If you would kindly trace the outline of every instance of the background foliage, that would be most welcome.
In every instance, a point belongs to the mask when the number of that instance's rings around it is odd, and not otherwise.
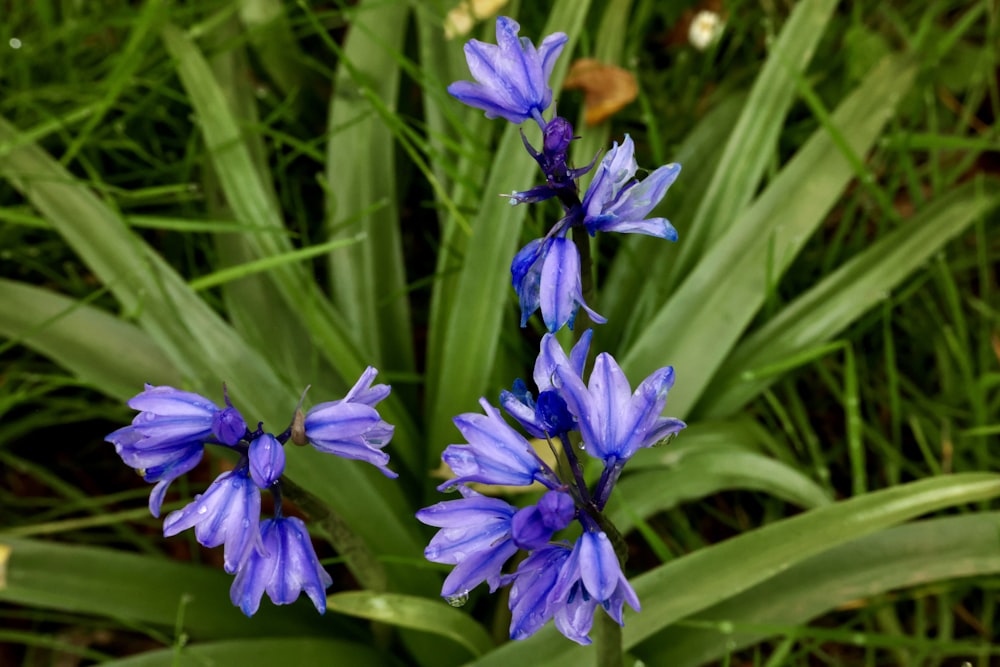
[[[272,664],[275,658],[302,664],[585,664],[594,657],[548,628],[527,642],[505,643],[505,601],[480,594],[459,611],[438,600],[440,569],[420,558],[428,534],[411,513],[434,499],[439,452],[458,437],[450,419],[529,373],[540,331],[519,329],[508,266],[515,250],[554,220],[550,208],[511,207],[496,194],[529,187],[538,178],[515,129],[460,106],[443,89],[467,74],[460,40],[444,40],[445,1],[280,2],[276,1],[6,2],[0,24],[0,480],[1,641],[3,664]],[[505,7],[533,39],[560,29],[571,38],[553,78],[557,90],[573,56],[623,65],[637,77],[640,98],[600,127],[577,126],[577,165],[630,132],[642,167],[677,161],[685,168],[662,208],[682,235],[676,246],[645,237],[595,241],[598,310],[610,320],[596,331],[594,347],[614,353],[634,382],[667,363],[678,369],[667,412],[692,424],[673,444],[635,457],[608,509],[629,535],[631,571],[644,611],[626,618],[625,647],[648,665],[948,664],[953,658],[991,665],[1000,567],[998,445],[1000,433],[1000,239],[997,206],[1000,12],[993,1],[727,3],[724,38],[704,53],[685,41],[693,7],[650,0],[558,0]],[[306,604],[264,608],[250,621],[230,606],[217,555],[182,537],[164,541],[145,508],[146,486],[120,463],[102,437],[132,417],[122,402],[150,381],[214,395],[225,380],[242,412],[283,429],[305,384],[313,401],[336,399],[371,362],[394,387],[383,416],[398,426],[390,449],[400,481],[303,447],[290,452],[288,476],[314,500],[303,504],[335,580],[325,618]],[[200,491],[227,461],[203,462],[171,506]],[[582,112],[579,92],[556,93],[562,116]],[[492,41],[488,19],[472,33]]]

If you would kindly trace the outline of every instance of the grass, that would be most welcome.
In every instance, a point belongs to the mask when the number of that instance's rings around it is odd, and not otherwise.
[[[521,329],[505,274],[513,251],[552,222],[552,209],[511,208],[493,195],[528,185],[531,166],[515,130],[466,111],[444,93],[446,83],[467,76],[458,45],[439,39],[445,2],[309,3],[217,0],[187,5],[10,2],[0,29],[0,333],[0,541],[22,539],[50,559],[31,571],[42,588],[3,599],[0,663],[35,667],[72,655],[96,665],[158,646],[167,665],[186,635],[204,655],[229,655],[231,637],[314,634],[302,655],[340,641],[362,659],[455,665],[481,653],[482,664],[561,653],[567,646],[552,633],[490,652],[485,628],[505,625],[503,600],[474,595],[470,616],[434,616],[436,587],[418,553],[427,536],[408,515],[437,496],[426,472],[455,435],[450,419],[530,370],[539,332]],[[577,55],[614,60],[636,74],[641,97],[600,128],[579,127],[579,165],[628,131],[644,168],[678,159],[685,169],[663,208],[682,235],[676,247],[650,239],[600,237],[596,243],[600,310],[612,321],[597,331],[595,346],[622,359],[634,384],[653,368],[673,362],[680,378],[667,409],[693,425],[676,443],[637,458],[621,484],[620,506],[646,611],[626,620],[626,646],[649,665],[990,665],[996,660],[998,558],[993,482],[955,475],[1000,469],[1000,225],[998,221],[1000,12],[989,0],[878,3],[728,3],[724,39],[702,54],[685,43],[681,6],[652,0],[512,6],[526,36],[568,31]],[[354,595],[349,553],[332,573],[351,610],[318,621],[307,607],[268,609],[261,622],[231,631],[213,615],[242,623],[227,603],[220,568],[183,569],[220,595],[178,606],[171,583],[180,559],[212,564],[215,556],[184,537],[166,540],[142,509],[146,486],[114,457],[102,437],[131,418],[122,404],[143,379],[214,394],[227,379],[240,403],[272,425],[282,423],[306,383],[316,401],[340,394],[369,362],[393,383],[393,463],[403,474],[395,487],[336,463],[293,458],[294,481],[343,518],[411,611],[382,617],[363,606],[379,592]],[[149,605],[127,621],[128,596],[95,601],[85,579],[112,576],[100,554],[82,547],[112,548],[125,572],[150,573]],[[201,490],[224,462],[213,459],[180,487],[174,506]],[[930,478],[940,496],[919,501],[901,485]],[[439,634],[388,633],[370,618],[400,627],[446,627]],[[576,119],[582,99],[557,93],[560,114]],[[854,553],[896,564],[897,572],[865,570]],[[810,520],[825,515],[843,522],[841,535]],[[940,522],[897,523],[942,509]],[[894,495],[906,508],[894,514],[878,501]],[[66,599],[47,598],[45,586],[64,587]],[[802,550],[781,556],[793,535]],[[474,33],[491,40],[489,21]]]

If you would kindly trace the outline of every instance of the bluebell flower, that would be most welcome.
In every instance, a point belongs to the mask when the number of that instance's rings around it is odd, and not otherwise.
[[[543,336],[533,372],[533,379],[540,396],[537,402],[522,380],[516,380],[511,391],[501,391],[500,402],[505,411],[517,420],[524,429],[534,437],[542,439],[578,430],[576,423],[568,424],[563,421],[560,406],[566,406],[560,392],[553,382],[556,366],[566,366],[578,375],[582,376],[593,331],[589,329],[581,335],[568,357],[553,333]],[[553,420],[553,415],[558,415],[561,419]]]
[[[623,607],[626,602],[636,611],[640,610],[639,600],[621,570],[620,564],[610,540],[604,532],[585,531],[577,541],[569,557],[562,565],[557,581],[550,591],[548,603],[554,608],[554,620],[561,633],[580,644],[591,644],[588,635],[592,625],[594,611],[599,604],[619,625],[623,625]]]
[[[395,428],[383,420],[374,406],[389,394],[390,386],[381,384],[370,386],[378,371],[369,366],[354,386],[343,399],[319,404],[308,411],[305,417],[305,434],[309,441],[317,450],[350,459],[365,461],[375,466],[387,477],[394,478],[399,476],[387,467],[390,456],[381,449],[390,442]]]
[[[244,465],[217,477],[205,492],[195,496],[194,500],[181,510],[171,512],[164,521],[164,537],[172,536],[194,526],[197,541],[204,546],[213,547],[224,545],[224,568],[229,573],[235,573],[248,548],[261,549],[259,528],[261,501],[260,491],[250,478],[248,466]]]
[[[521,549],[530,550],[541,548],[547,544],[555,533],[567,527],[574,517],[576,510],[574,502],[570,495],[562,491],[550,490],[543,495],[536,504],[518,510],[511,519],[511,534],[514,544]]]
[[[627,134],[620,147],[616,142],[598,167],[582,202],[583,224],[592,236],[598,231],[609,231],[625,233],[639,233],[675,241],[678,237],[675,228],[664,218],[646,218],[664,196],[667,190],[680,173],[681,167],[677,164],[671,164],[660,167],[640,182],[634,178],[638,168],[634,155],[634,144]]]
[[[571,330],[578,310],[583,307],[594,323],[605,323],[605,319],[585,303],[582,291],[579,252],[571,239],[556,235],[550,238],[532,240],[518,252],[511,265],[512,283],[518,296],[521,309],[521,327],[526,326],[528,320],[535,311],[541,308],[543,319],[548,330],[553,333],[568,324]]]
[[[305,592],[321,615],[326,611],[326,590],[332,583],[332,578],[320,565],[305,525],[299,518],[277,516],[261,523],[259,527],[259,538],[263,546],[261,550],[250,550],[241,564],[231,587],[230,595],[232,602],[248,616],[255,615],[265,590],[273,603],[278,605],[290,604],[298,598],[301,592]]]
[[[272,434],[265,433],[251,441],[248,452],[249,466],[251,477],[259,488],[267,489],[277,481],[283,473],[285,465],[285,454],[283,446]]]
[[[424,554],[429,560],[456,565],[441,592],[453,601],[463,599],[470,589],[486,580],[492,589],[510,583],[511,638],[525,639],[551,620],[565,637],[586,645],[598,606],[621,625],[625,603],[638,612],[640,605],[622,570],[625,554],[621,537],[602,512],[626,462],[641,448],[649,447],[683,429],[683,421],[660,416],[675,375],[669,366],[658,370],[645,379],[634,392],[612,356],[600,353],[586,385],[583,378],[592,332],[585,332],[568,355],[551,332],[543,337],[532,375],[539,394],[536,401],[522,380],[500,395],[503,406],[530,433],[562,438],[564,446],[554,470],[540,461],[528,443],[484,400],[480,400],[487,415],[465,414],[454,420],[470,444],[449,446],[441,457],[459,477],[440,486],[441,490],[457,485],[466,499],[440,503],[417,513],[419,520],[441,528]],[[525,485],[537,480],[549,489],[536,503],[518,510],[503,500],[476,495],[461,484],[472,482],[499,485]],[[602,462],[604,468],[592,492],[576,450],[575,431],[579,431],[582,449]],[[583,531],[572,547],[557,534],[575,521]],[[504,566],[518,549],[529,553],[512,574],[503,572]]]
[[[451,444],[442,453],[442,459],[457,476],[439,486],[439,491],[472,482],[500,485],[526,486],[538,481],[552,489],[559,483],[536,454],[528,441],[505,422],[498,410],[483,399],[479,402],[486,414],[466,413],[454,418],[454,422],[469,444]]]
[[[453,83],[448,87],[448,92],[465,104],[485,111],[487,119],[501,117],[518,125],[531,117],[544,127],[541,115],[552,103],[552,91],[548,83],[556,60],[568,39],[564,33],[555,33],[545,38],[537,49],[528,38],[518,38],[519,24],[509,17],[498,17],[496,27],[496,46],[471,39],[464,48],[469,69],[476,82],[461,81]]]
[[[197,466],[203,455],[204,443],[213,440],[229,445],[234,444],[247,430],[241,414],[231,406],[223,409],[201,395],[167,386],[155,386],[147,384],[142,392],[128,401],[129,407],[140,411],[129,426],[119,429],[107,436],[106,441],[113,443],[118,454],[126,464],[139,470],[147,482],[157,482],[149,498],[149,508],[152,515],[158,517],[167,488],[173,480]]]
[[[587,387],[579,375],[563,367],[557,367],[554,372],[562,384],[561,389],[570,411],[577,417],[585,449],[592,456],[605,462],[629,460],[639,448],[649,447],[683,429],[685,425],[681,420],[660,416],[674,381],[673,367],[661,368],[645,379],[633,393],[626,377],[614,358],[605,352],[597,356]]]
[[[516,573],[507,578],[512,582],[509,600],[509,608],[511,612],[510,639],[521,640],[532,635],[553,618],[558,605],[551,604],[551,592],[559,578],[563,566],[570,555],[571,551],[565,544],[550,544],[533,551],[518,567]]]
[[[446,598],[462,598],[481,583],[487,582],[492,593],[501,583],[501,569],[518,548],[511,539],[511,520],[517,509],[503,500],[482,496],[464,487],[460,487],[465,498],[441,502],[418,511],[415,517],[425,524],[441,528],[424,551],[425,558],[432,562],[451,564],[456,566],[445,580],[441,594]]]

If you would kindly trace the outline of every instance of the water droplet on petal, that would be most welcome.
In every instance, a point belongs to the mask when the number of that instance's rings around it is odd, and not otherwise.
[[[202,515],[206,514],[208,510],[206,505],[200,505],[198,508],[197,512]]]
[[[242,520],[242,525],[244,529],[246,529],[250,527],[250,521],[247,517]]]
[[[550,379],[551,384],[554,388],[558,389],[562,387],[562,381],[557,372],[552,372]]]
[[[445,601],[452,607],[462,607],[469,601],[469,593],[467,591],[454,595],[444,597]]]

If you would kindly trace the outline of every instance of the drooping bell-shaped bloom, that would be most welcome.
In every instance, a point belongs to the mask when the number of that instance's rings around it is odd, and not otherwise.
[[[550,593],[549,605],[553,608],[556,626],[563,635],[581,644],[590,644],[589,633],[593,620],[593,612],[598,604],[619,624],[623,626],[623,607],[626,602],[636,611],[640,611],[640,603],[634,591],[621,570],[620,564],[610,540],[605,533],[585,531],[577,541],[571,554],[562,567],[557,580]]]
[[[627,134],[621,145],[615,144],[597,168],[582,203],[584,213],[583,224],[592,236],[598,231],[609,231],[625,233],[639,233],[675,241],[678,237],[676,230],[665,218],[647,218],[650,212],[657,206],[681,171],[680,164],[671,164],[660,167],[640,182],[634,178],[638,167],[634,157],[634,143]]]
[[[464,47],[469,70],[476,82],[460,81],[451,84],[448,88],[449,93],[465,104],[485,111],[487,118],[501,117],[518,125],[531,117],[541,121],[541,115],[552,103],[552,91],[548,83],[556,60],[568,39],[564,33],[555,33],[546,37],[537,49],[528,38],[518,38],[519,24],[509,17],[498,17],[496,25],[496,46],[472,39]]]
[[[184,441],[171,443],[158,447],[148,447],[148,438],[132,426],[119,429],[107,436],[106,440],[113,443],[118,454],[126,464],[140,471],[145,481],[156,483],[150,495],[148,505],[152,516],[159,517],[163,499],[169,485],[172,481],[196,467],[203,457],[204,445],[198,441]]]
[[[556,609],[550,602],[551,592],[558,580],[561,569],[572,551],[563,544],[552,544],[540,548],[532,552],[518,567],[515,575],[510,576],[513,582],[510,590],[509,607],[511,612],[510,635],[511,639],[520,640],[531,636],[553,617]]]
[[[536,504],[518,510],[511,520],[511,531],[513,543],[521,549],[530,550],[541,548],[549,542],[554,533],[567,527],[574,517],[576,510],[574,502],[570,495],[561,491],[552,490],[545,493]]]
[[[130,407],[139,411],[131,425],[115,431],[107,436],[106,441],[113,443],[118,454],[126,464],[139,470],[146,481],[157,483],[150,495],[149,506],[152,515],[158,517],[166,489],[173,480],[194,468],[201,460],[205,443],[213,440],[228,445],[234,445],[247,430],[241,414],[233,407],[221,408],[201,395],[167,386],[155,386],[147,384],[142,392],[128,401]]]
[[[298,598],[301,592],[305,592],[321,615],[326,611],[326,590],[332,583],[332,578],[322,567],[310,540],[305,524],[296,517],[279,516],[262,522],[259,527],[263,550],[249,550],[240,566],[230,590],[231,601],[248,616],[252,616],[258,609],[265,590],[274,604],[279,605],[290,604]]]
[[[517,509],[503,500],[482,496],[464,487],[459,487],[465,497],[461,499],[441,502],[418,511],[415,517],[425,524],[441,528],[425,549],[425,557],[432,562],[455,564],[454,568],[444,582],[441,595],[446,598],[461,598],[482,582],[488,583],[491,593],[501,585],[501,569],[518,548],[511,539],[511,520]]]
[[[557,235],[550,238],[536,239],[530,242],[516,254],[511,266],[512,284],[518,296],[521,309],[521,326],[525,327],[531,315],[540,308],[547,329],[553,333],[568,324],[571,330],[578,310],[583,307],[594,323],[603,323],[607,321],[585,303],[582,291],[579,251],[570,239]]]
[[[285,465],[285,454],[283,446],[272,434],[264,433],[250,443],[248,452],[250,472],[253,480],[259,488],[266,489],[275,483],[283,473]]]
[[[382,384],[370,386],[378,371],[369,366],[354,386],[343,399],[319,404],[310,409],[305,416],[304,425],[306,438],[317,450],[350,459],[365,461],[375,466],[387,477],[394,478],[399,476],[387,467],[390,456],[381,449],[392,439],[394,427],[383,420],[374,406],[389,394],[390,386]]]
[[[685,424],[680,420],[660,416],[666,402],[668,390],[674,385],[673,367],[661,368],[645,379],[633,393],[627,378],[612,356],[602,352],[597,358],[589,379],[589,385],[585,386],[580,376],[563,368],[557,368],[555,372],[561,383],[563,395],[571,412],[577,417],[585,449],[590,455],[603,461],[625,461],[632,457],[638,449],[651,446],[684,428]]]
[[[489,404],[484,398],[479,402],[486,414],[467,413],[454,417],[454,422],[469,444],[450,444],[441,455],[443,460],[457,476],[438,486],[439,490],[449,489],[457,485],[473,482],[500,485],[526,486],[538,481],[553,489],[559,482],[550,474],[527,440],[505,421],[498,410]]]
[[[516,380],[511,391],[503,390],[500,396],[501,406],[524,427],[533,437],[544,438],[578,430],[574,419],[572,423],[567,422],[568,409],[564,414],[565,402],[558,388],[553,385],[556,366],[566,366],[578,375],[582,375],[594,330],[589,329],[580,337],[568,357],[553,333],[543,336],[533,372],[533,378],[540,397],[536,400],[522,380]]]
[[[195,496],[194,500],[181,510],[171,512],[164,521],[163,536],[170,537],[194,526],[197,541],[205,547],[224,545],[224,568],[229,573],[234,573],[248,549],[261,548],[259,530],[261,501],[260,490],[250,477],[248,466],[244,465],[219,475],[204,493]]]

